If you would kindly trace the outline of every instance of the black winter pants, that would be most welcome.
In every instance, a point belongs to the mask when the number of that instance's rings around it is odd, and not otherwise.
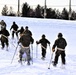
[[[18,33],[14,31],[12,31],[12,38],[14,38],[14,35],[15,33],[18,39]]]
[[[8,48],[9,42],[8,44],[8,39],[3,37],[1,39],[1,44],[3,49],[5,47],[5,43]]]
[[[57,64],[58,63],[58,59],[61,54],[61,56],[62,64],[65,64],[65,51],[63,51],[57,50],[55,54],[54,64]]]
[[[46,55],[46,49],[42,48],[42,57],[45,57]]]

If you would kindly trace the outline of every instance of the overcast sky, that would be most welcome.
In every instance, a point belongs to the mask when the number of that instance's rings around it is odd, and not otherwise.
[[[65,7],[68,9],[70,8],[68,8],[69,2],[69,0],[46,0],[46,2],[47,6],[50,7],[54,8],[61,9]],[[9,7],[12,6],[13,8],[13,10],[17,11],[18,0],[0,0],[0,12],[5,4],[6,5]],[[37,4],[41,4],[39,5],[44,6],[44,2],[45,0],[20,0],[20,5],[21,5],[24,3],[27,2],[32,8],[36,6]],[[76,11],[76,4],[76,0],[71,0],[72,8],[73,9]],[[20,6],[20,8],[21,10],[21,6]],[[75,6],[73,6],[74,4]],[[8,9],[9,9],[9,8],[8,7]]]

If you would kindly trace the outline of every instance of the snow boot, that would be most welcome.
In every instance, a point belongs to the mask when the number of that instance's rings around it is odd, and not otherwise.
[[[42,60],[45,60],[45,57],[41,57]]]
[[[30,65],[30,62],[28,60],[27,65]]]

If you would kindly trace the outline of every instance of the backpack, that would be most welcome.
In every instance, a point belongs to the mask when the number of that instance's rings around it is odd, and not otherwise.
[[[59,38],[59,44],[58,44],[60,48],[63,48],[64,49],[66,45],[66,43],[65,39],[61,38],[60,40]]]
[[[31,44],[29,43],[33,41],[33,38],[30,36],[26,34],[25,34],[21,36],[20,40],[21,44],[25,47],[27,47]]]

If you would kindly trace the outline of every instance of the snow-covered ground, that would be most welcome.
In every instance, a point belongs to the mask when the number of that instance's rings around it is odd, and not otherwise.
[[[9,42],[10,43],[9,46],[9,51],[6,51],[6,47],[3,51],[1,48],[1,44],[0,47],[0,75],[76,75],[76,41],[75,43],[76,39],[76,21],[66,21],[62,20],[48,19],[42,19],[30,18],[14,17],[8,17],[0,16],[0,20],[2,20],[2,19],[6,22],[7,26],[7,30],[8,29],[10,33]],[[28,26],[31,31],[32,31],[34,40],[33,49],[33,63],[32,65],[32,61],[30,66],[28,66],[26,62],[22,65],[18,63],[18,57],[19,45],[16,52],[16,54],[12,63],[11,65],[11,63],[13,56],[17,46],[17,41],[16,36],[14,40],[11,39],[11,33],[10,28],[13,22],[14,21],[19,25],[19,29],[22,25],[23,27]],[[63,37],[66,39],[68,46],[67,44],[66,51],[66,62],[65,69],[61,69],[61,59],[59,56],[59,61],[57,67],[53,67],[51,63],[50,68],[51,69],[48,69],[51,56],[52,51],[49,50],[51,50],[48,45],[47,51],[46,58],[45,60],[41,60],[41,50],[40,45],[36,46],[36,41],[40,39],[43,33],[44,34],[45,34],[47,39],[51,42],[51,48],[55,40],[56,39],[59,32],[63,33]],[[53,54],[53,58],[54,60],[54,55],[56,54]],[[31,51],[31,56],[32,54],[32,49]],[[37,54],[37,58],[36,56]]]

